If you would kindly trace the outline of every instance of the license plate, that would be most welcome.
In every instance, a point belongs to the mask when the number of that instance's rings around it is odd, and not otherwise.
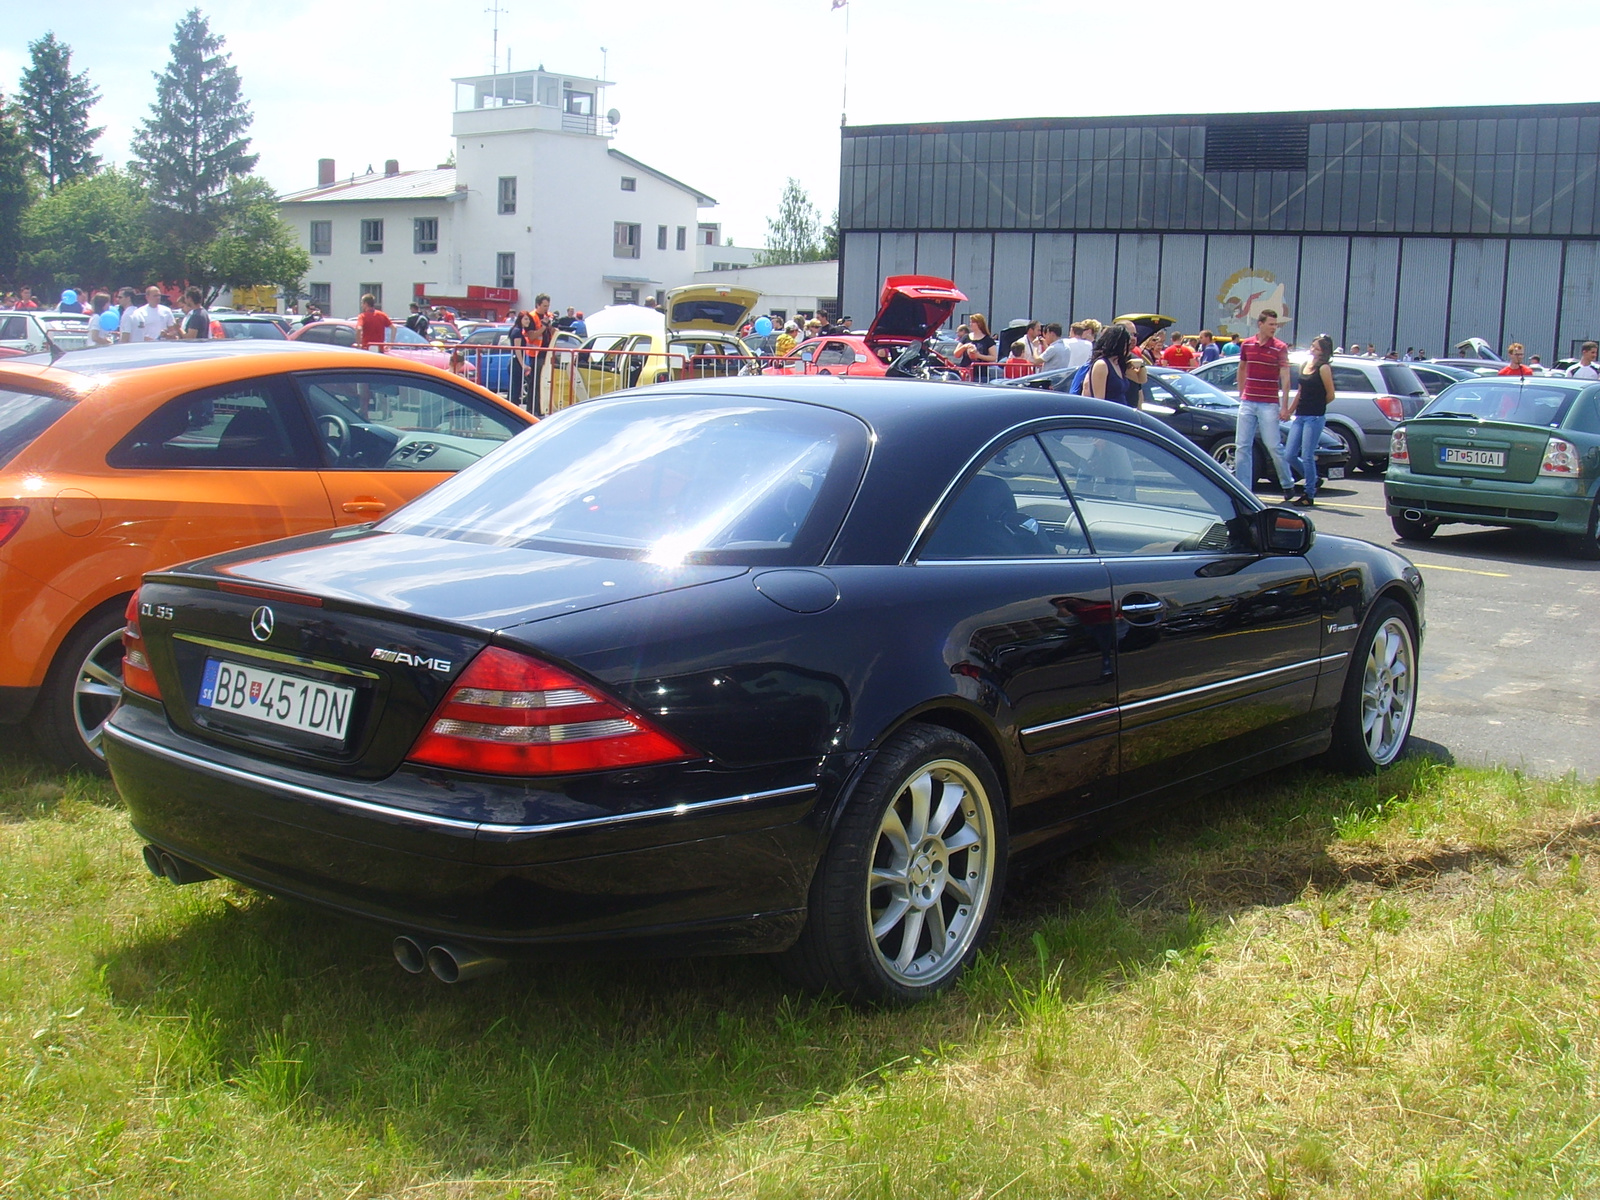
[[[200,692],[199,705],[271,725],[292,729],[342,743],[345,737],[356,690],[221,660],[207,659]]]
[[[1336,467],[1328,469],[1327,478],[1331,480],[1343,480],[1346,476],[1346,469],[1343,467]]]
[[[1440,447],[1440,460],[1442,464],[1490,467],[1505,467],[1505,452],[1451,447]]]

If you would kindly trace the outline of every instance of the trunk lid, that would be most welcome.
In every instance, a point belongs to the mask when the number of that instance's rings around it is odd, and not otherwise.
[[[711,331],[737,334],[749,314],[760,299],[761,293],[749,288],[711,285],[691,285],[669,290],[666,299],[666,323],[668,331]]]
[[[950,280],[931,276],[901,275],[888,277],[885,281],[878,311],[866,333],[868,341],[925,340],[948,320],[958,304],[965,302],[967,298]]]
[[[1486,422],[1455,418],[1424,418],[1407,422],[1405,426],[1411,473],[1418,475],[1530,483],[1537,479],[1551,431],[1502,422]]]
[[[365,533],[354,538],[322,534],[296,540],[265,556],[243,553],[149,576],[141,591],[141,628],[169,718],[182,732],[255,756],[355,778],[384,778],[400,765],[456,678],[499,629],[742,574],[745,567],[657,567],[627,560],[576,556],[409,535]]]

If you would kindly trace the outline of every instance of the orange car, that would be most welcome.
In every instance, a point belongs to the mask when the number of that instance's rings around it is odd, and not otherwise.
[[[124,609],[143,572],[240,546],[375,519],[471,463],[533,423],[527,414],[460,378],[401,358],[333,347],[266,341],[135,344],[72,352],[52,364],[37,357],[0,361],[0,723],[30,722],[41,749],[58,762],[100,771],[99,729],[119,697]]]

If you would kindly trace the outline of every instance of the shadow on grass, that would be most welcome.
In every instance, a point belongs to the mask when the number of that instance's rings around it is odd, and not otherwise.
[[[51,816],[66,799],[79,800],[102,807],[120,807],[120,799],[107,780],[78,771],[63,771],[46,761],[36,749],[25,726],[0,727],[0,823],[24,821]]]
[[[501,975],[452,989],[399,971],[388,953],[388,934],[219,883],[202,884],[217,899],[170,934],[152,934],[115,952],[104,966],[111,995],[121,1006],[183,1021],[174,1063],[198,1088],[223,1083],[266,1105],[363,1130],[372,1140],[414,1147],[452,1175],[555,1161],[597,1167],[705,1139],[721,1126],[786,1111],[968,1045],[988,1028],[1132,980],[1205,948],[1214,922],[1241,907],[1294,901],[1309,883],[1327,887],[1340,879],[1325,850],[1343,823],[1409,794],[1438,765],[1413,760],[1373,779],[1350,781],[1308,769],[1288,770],[1197,802],[1036,870],[1008,894],[995,943],[955,992],[909,1011],[865,1012],[794,992],[759,957],[515,966]]]

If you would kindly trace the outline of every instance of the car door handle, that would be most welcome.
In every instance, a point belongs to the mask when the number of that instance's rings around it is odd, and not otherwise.
[[[1146,593],[1131,593],[1124,597],[1119,606],[1119,611],[1123,618],[1132,624],[1153,624],[1158,623],[1165,608],[1165,603],[1158,598]]]
[[[344,502],[341,506],[344,512],[352,514],[379,513],[386,511],[388,505],[374,497],[356,497]]]

